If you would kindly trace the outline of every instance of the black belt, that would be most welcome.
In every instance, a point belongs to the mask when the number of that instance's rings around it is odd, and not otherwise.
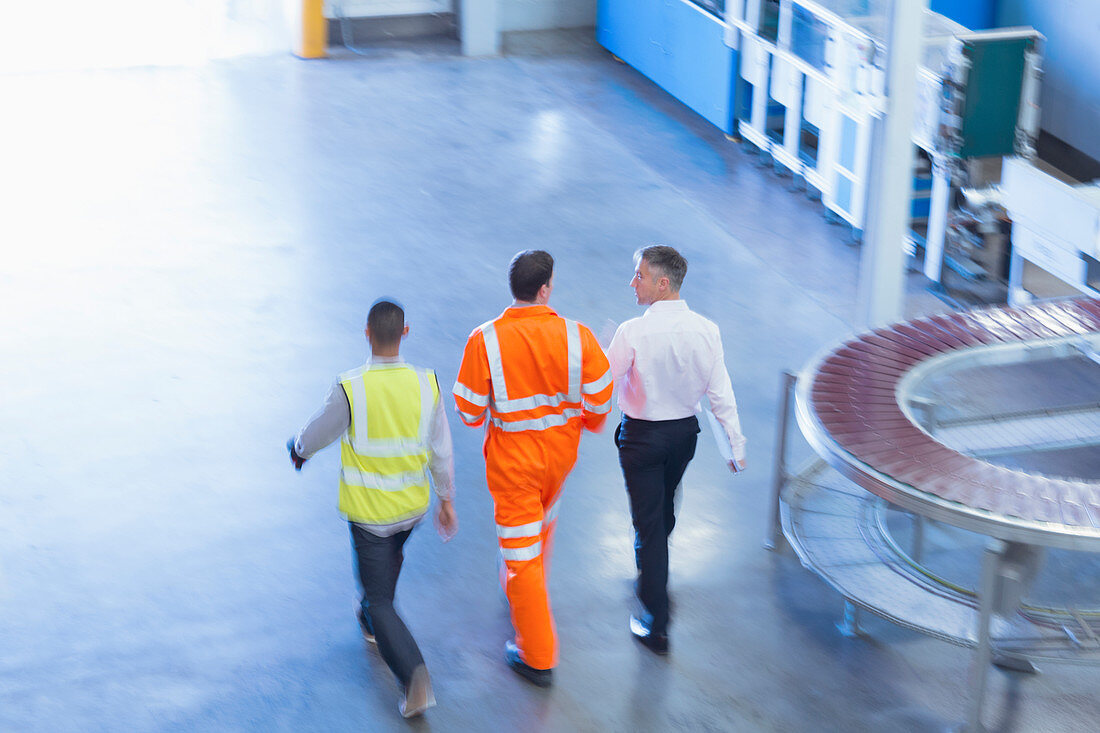
[[[698,422],[697,418],[694,414],[684,418],[665,420],[652,421],[629,417],[627,414],[622,414],[622,424],[628,424],[633,427],[673,427],[680,424],[688,424],[692,421]]]

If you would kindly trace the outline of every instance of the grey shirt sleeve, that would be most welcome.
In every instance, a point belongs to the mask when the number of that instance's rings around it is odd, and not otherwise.
[[[455,492],[454,476],[453,447],[451,434],[443,405],[442,392],[432,414],[429,441],[429,468],[432,475],[435,491],[439,498],[443,500],[453,500]]]
[[[295,441],[295,449],[300,457],[307,459],[339,438],[350,427],[350,409],[347,397],[341,384],[337,381],[332,386],[321,409],[316,412],[298,434]]]

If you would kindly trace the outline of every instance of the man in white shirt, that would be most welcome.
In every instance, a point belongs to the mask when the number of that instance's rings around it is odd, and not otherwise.
[[[706,395],[724,435],[718,437],[731,472],[745,469],[745,439],[741,432],[731,380],[726,369],[719,329],[713,322],[691,311],[678,294],[687,269],[687,261],[673,248],[654,244],[634,253],[635,272],[631,284],[639,304],[649,306],[643,315],[620,325],[607,351],[613,378],[619,389],[618,402],[623,418],[614,435],[631,505],[638,578],[634,586],[643,611],[630,617],[630,631],[644,646],[661,655],[668,652],[669,599],[667,591],[668,571],[668,538],[675,524],[674,502],[676,490],[695,450],[699,424],[695,414],[700,408],[700,399]]]

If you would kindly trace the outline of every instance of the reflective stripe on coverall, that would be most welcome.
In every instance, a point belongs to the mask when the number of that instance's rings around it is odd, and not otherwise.
[[[498,318],[475,329],[468,340],[454,391],[458,414],[467,425],[476,426],[488,421],[484,449],[487,483],[493,498],[500,551],[507,569],[505,584],[519,651],[525,663],[537,669],[549,669],[557,664],[557,641],[546,588],[546,575],[562,484],[575,463],[582,428],[599,430],[611,408],[612,383],[607,359],[588,327],[560,317],[547,306],[510,307]]]
[[[402,363],[381,363],[367,365],[342,374],[339,379],[350,404],[350,425],[341,440],[341,471],[339,485],[339,508],[349,520],[374,525],[390,524],[424,514],[430,504],[430,482],[428,470],[428,442],[432,414],[439,397],[439,388],[433,372]]]

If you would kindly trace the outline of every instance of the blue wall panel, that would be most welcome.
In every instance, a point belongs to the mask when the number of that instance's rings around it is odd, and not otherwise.
[[[597,13],[597,41],[611,52],[646,76],[703,117],[727,133],[732,132],[732,88],[736,56],[734,51],[725,45],[721,21],[687,0],[600,0]]]
[[[609,51],[646,76],[655,81],[667,77],[669,64],[663,46],[666,39],[666,31],[661,12],[664,6],[664,0],[602,0],[598,3],[596,34],[597,41]]]
[[[930,9],[941,14],[972,30],[982,30],[997,27],[997,20],[998,0],[930,0]]]

